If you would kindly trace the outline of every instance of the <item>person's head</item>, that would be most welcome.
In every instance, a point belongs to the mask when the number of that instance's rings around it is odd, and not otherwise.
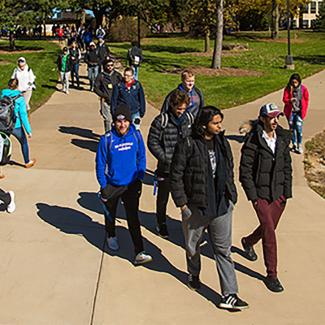
[[[111,59],[106,59],[103,64],[104,68],[105,71],[109,73],[113,71],[114,67],[114,61]]]
[[[181,74],[181,80],[184,87],[187,91],[191,91],[193,89],[195,82],[195,76],[192,70],[186,69]]]
[[[299,74],[297,73],[293,73],[295,74],[292,74],[289,80],[288,86],[291,87],[296,88],[300,86],[301,84],[301,78]]]
[[[224,116],[220,109],[214,106],[204,106],[199,112],[197,117],[196,118],[194,126],[196,133],[204,137],[211,138],[216,135],[222,131],[222,124]]]
[[[169,102],[169,109],[171,113],[177,117],[180,117],[185,111],[190,102],[190,98],[188,96],[185,92],[178,89],[175,89],[177,90],[173,91],[170,97]]]
[[[131,44],[132,47],[139,47],[138,44],[138,42],[136,41],[132,41]]]
[[[19,57],[17,61],[17,63],[20,69],[24,69],[24,68],[26,65],[26,59],[23,57]]]
[[[263,105],[260,109],[259,115],[259,119],[262,123],[263,127],[266,132],[269,132],[273,131],[277,128],[279,120],[279,116],[282,116],[283,114],[280,110],[276,105],[272,103],[270,103]]]
[[[62,52],[65,56],[68,52],[68,49],[69,48],[65,47],[62,49]]]
[[[8,88],[12,90],[16,90],[18,87],[18,79],[13,78],[15,79],[10,79],[8,82]]]
[[[94,42],[90,42],[89,46],[90,50],[92,50],[96,49],[96,44]]]
[[[131,82],[134,78],[134,70],[131,68],[129,67],[124,70],[124,74],[123,74],[125,82]]]
[[[74,48],[74,49],[78,47],[78,45],[76,41],[74,41],[71,43],[71,47]]]
[[[114,125],[115,128],[118,134],[122,136],[126,134],[128,131],[130,127],[132,119],[131,118],[131,112],[129,106],[125,104],[120,104],[116,109],[116,110],[113,117]]]

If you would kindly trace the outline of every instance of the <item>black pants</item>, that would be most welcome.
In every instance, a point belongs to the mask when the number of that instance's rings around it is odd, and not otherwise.
[[[9,193],[6,192],[1,189],[0,190],[0,199],[3,203],[5,206],[5,208],[7,208],[11,201],[11,197],[10,197]]]
[[[115,222],[117,206],[120,197],[124,204],[125,209],[127,218],[128,228],[134,245],[135,251],[135,255],[143,251],[144,251],[140,225],[138,214],[139,200],[141,195],[142,185],[141,181],[138,180],[133,183],[129,185],[126,191],[121,195],[106,202],[106,206],[112,218],[105,218],[105,226],[109,237],[116,237],[115,228]]]
[[[168,175],[162,177],[162,178],[163,179],[158,181],[158,190],[156,203],[157,219],[158,225],[161,225],[166,223],[166,212],[170,191],[170,181]]]

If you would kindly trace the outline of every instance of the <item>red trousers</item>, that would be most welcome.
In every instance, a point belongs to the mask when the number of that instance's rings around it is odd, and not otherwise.
[[[277,277],[277,246],[275,230],[277,226],[286,204],[286,199],[282,196],[280,198],[270,203],[268,200],[262,199],[258,199],[254,205],[253,205],[260,223],[260,225],[256,228],[252,234],[245,238],[248,245],[252,246],[256,244],[262,238],[264,261],[267,271],[267,275],[271,277]]]

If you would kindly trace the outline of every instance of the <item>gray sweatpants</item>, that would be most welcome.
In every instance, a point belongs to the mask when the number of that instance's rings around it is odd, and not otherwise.
[[[109,104],[107,104],[105,100],[101,99],[100,102],[100,112],[104,120],[104,124],[105,132],[106,133],[111,131],[112,119],[111,111],[110,110],[111,108]]]
[[[210,219],[204,216],[201,210],[193,206],[188,205],[193,214],[188,218],[182,221],[183,231],[185,239],[187,266],[189,273],[195,276],[199,275],[201,267],[200,254],[200,246],[205,229],[207,229],[214,253],[221,289],[223,295],[234,294],[238,292],[238,288],[236,276],[234,268],[234,264],[231,258],[232,230],[232,217],[233,205],[231,202],[229,208],[225,215]]]

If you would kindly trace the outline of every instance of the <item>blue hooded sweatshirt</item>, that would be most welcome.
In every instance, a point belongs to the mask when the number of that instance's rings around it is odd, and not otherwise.
[[[14,128],[19,128],[23,126],[28,134],[32,133],[31,127],[29,122],[27,113],[25,100],[23,96],[16,98],[15,103],[14,112],[16,116],[16,122]],[[12,97],[14,97],[21,94],[22,93],[18,90],[4,89],[1,93],[1,98],[5,96]]]
[[[100,185],[101,189],[105,188],[108,184],[115,186],[126,186],[132,183],[137,179],[143,179],[146,168],[146,154],[144,142],[140,131],[137,131],[133,125],[131,125],[129,130],[126,134],[122,136],[118,134],[115,128],[112,129],[111,133],[101,136],[96,155],[96,173],[97,179]]]

